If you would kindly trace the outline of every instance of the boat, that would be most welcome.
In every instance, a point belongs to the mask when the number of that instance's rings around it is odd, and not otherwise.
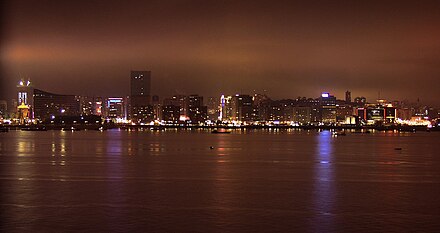
[[[336,131],[331,134],[334,136],[346,136],[346,133],[343,131]]]
[[[4,127],[0,127],[0,132],[7,132],[10,130],[8,128]]]
[[[232,131],[220,130],[222,131],[218,130],[212,130],[211,133],[216,134],[230,134],[231,132]]]

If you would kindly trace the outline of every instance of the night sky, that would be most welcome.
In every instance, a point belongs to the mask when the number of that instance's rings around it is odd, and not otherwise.
[[[272,98],[295,98],[299,96],[318,97],[322,91],[329,91],[341,99],[345,90],[350,90],[353,97],[366,96],[369,101],[375,101],[380,91],[381,97],[390,100],[405,99],[440,105],[440,1],[346,1],[308,1],[292,3],[288,1],[165,1],[17,1],[2,2],[1,37],[1,98],[8,99],[15,97],[15,86],[20,78],[30,78],[37,88],[56,93],[83,95],[121,96],[129,94],[129,80],[130,70],[152,70],[152,93],[165,97],[175,94],[200,94],[206,96],[216,96],[222,94],[265,92]]]

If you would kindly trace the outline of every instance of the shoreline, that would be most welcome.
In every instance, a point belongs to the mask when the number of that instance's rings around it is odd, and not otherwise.
[[[289,129],[312,130],[348,130],[356,132],[366,132],[371,130],[380,131],[391,131],[410,132],[425,131],[429,132],[434,131],[440,131],[440,127],[429,128],[425,126],[409,126],[405,125],[377,126],[289,126],[285,125],[267,126],[257,126],[253,125],[241,126],[228,126],[220,125],[210,126],[188,125],[174,125],[166,126],[160,125],[161,126],[150,125],[78,125],[73,124],[59,125],[53,125],[51,124],[47,125],[42,124],[40,125],[18,126],[9,126],[4,125],[0,127],[9,130],[22,130],[35,131],[58,130],[72,131],[87,130],[106,130],[110,129],[133,130],[149,130],[158,131],[168,129],[205,129],[209,130],[222,129],[232,130],[233,129],[237,130],[250,129],[250,130],[257,129]]]

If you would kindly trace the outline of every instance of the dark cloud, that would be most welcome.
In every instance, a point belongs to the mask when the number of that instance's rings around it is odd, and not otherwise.
[[[153,92],[162,96],[177,93],[215,95],[222,93],[250,92],[266,90],[275,98],[294,98],[298,96],[318,96],[321,91],[330,91],[342,98],[344,90],[351,90],[354,96],[362,95],[374,100],[380,90],[382,96],[391,99],[420,99],[430,103],[439,103],[440,45],[440,4],[436,1],[346,1],[307,1],[301,2],[279,1],[89,1],[10,1],[2,6],[5,12],[2,27],[1,59],[3,68],[2,79],[10,96],[16,82],[21,76],[30,77],[37,86],[50,91],[64,93],[110,95],[124,95],[128,93],[129,71],[133,69],[150,69],[153,74]]]

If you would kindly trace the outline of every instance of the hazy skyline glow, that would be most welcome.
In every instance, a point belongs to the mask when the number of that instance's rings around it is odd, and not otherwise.
[[[128,94],[130,70],[152,70],[152,92],[162,97],[177,94],[200,94],[206,96],[225,94],[264,92],[274,98],[295,98],[299,96],[318,97],[322,91],[327,91],[342,99],[345,90],[350,90],[353,97],[366,96],[370,101],[376,99],[380,91],[382,98],[416,101],[418,97],[423,102],[438,105],[440,96],[440,5],[437,1],[371,1],[363,2],[307,1],[294,3],[287,1],[113,1],[7,1],[2,3],[1,40],[1,99],[14,98],[15,86],[20,78],[30,78],[36,87],[55,93],[86,95],[121,96]]]

